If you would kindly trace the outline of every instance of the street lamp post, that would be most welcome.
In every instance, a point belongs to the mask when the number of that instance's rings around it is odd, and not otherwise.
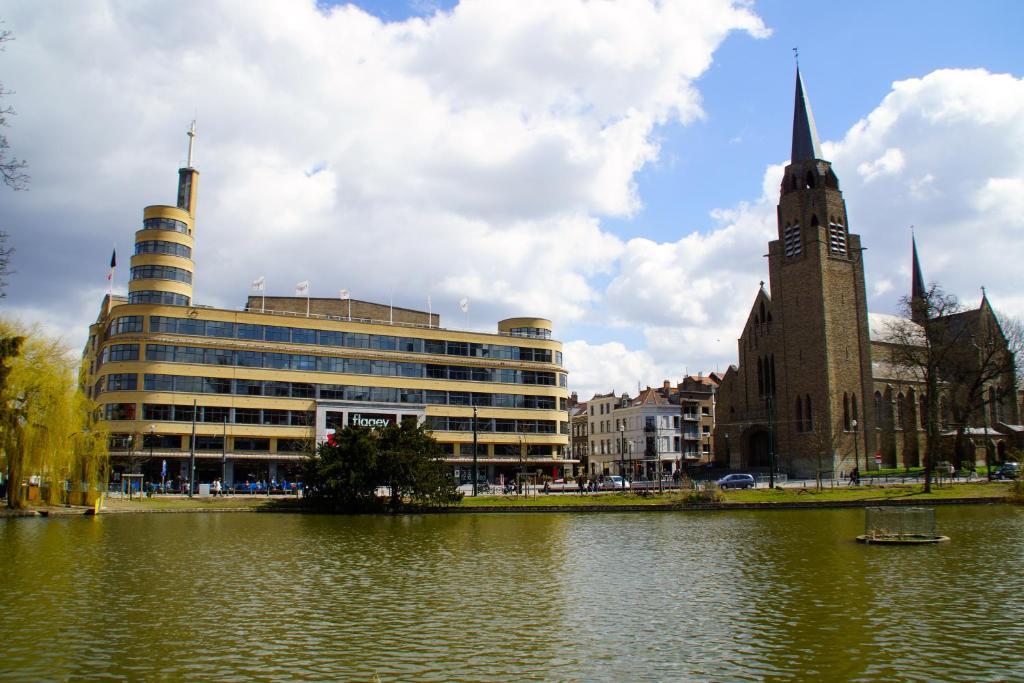
[[[625,472],[625,423],[624,421],[619,425],[620,435],[620,472],[623,482],[623,491],[625,488],[625,481],[626,477]]]
[[[220,485],[222,491],[226,481],[226,465],[227,461],[226,452],[226,435],[227,415],[223,415],[222,447],[222,475]]]
[[[188,497],[192,499],[194,486],[195,472],[195,450],[196,428],[196,422],[197,400],[193,400],[193,414],[190,445],[190,468],[188,484]]]
[[[473,496],[477,496],[478,490],[478,462],[477,445],[478,441],[477,426],[477,409],[474,405],[473,410],[472,422],[473,436],[473,471],[472,475],[473,479],[472,492],[473,490]]]
[[[156,426],[151,424],[148,429],[149,435],[149,461],[152,462],[153,456],[154,443]],[[163,485],[163,479],[162,482]]]
[[[854,441],[854,459],[855,467],[857,464],[857,460],[859,456],[858,437],[858,421],[854,418],[850,423],[851,427],[853,431]],[[866,457],[865,455],[865,466],[864,471],[866,472],[868,470]]]

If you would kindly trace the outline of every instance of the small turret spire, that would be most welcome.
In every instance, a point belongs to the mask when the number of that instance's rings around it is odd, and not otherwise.
[[[791,161],[796,162],[823,158],[817,131],[810,104],[805,92],[798,66],[796,72],[796,84]]]
[[[911,306],[912,320],[920,324],[926,321],[928,317],[927,308],[927,299],[928,295],[923,276],[916,246],[916,238],[913,233],[913,226],[911,226],[912,236],[912,281]]]

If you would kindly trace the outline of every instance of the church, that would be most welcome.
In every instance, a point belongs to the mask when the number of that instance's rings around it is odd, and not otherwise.
[[[852,232],[839,180],[829,161],[824,160],[813,115],[801,76],[797,68],[791,159],[784,172],[777,209],[778,238],[768,244],[769,289],[762,282],[738,341],[738,365],[730,366],[719,387],[714,445],[716,461],[734,470],[784,473],[794,477],[839,476],[857,466],[862,470],[924,465],[928,399],[921,374],[901,361],[893,330],[941,322],[939,328],[960,330],[964,345],[986,330],[1000,350],[1009,353],[1006,340],[986,296],[978,308],[927,321],[927,311],[917,304],[927,296],[914,244],[911,301],[914,320],[868,312],[861,236]],[[1022,431],[1013,368],[985,384],[985,400],[966,414],[955,415],[949,401],[939,398],[943,435],[957,434],[957,448],[962,450],[965,437],[971,444],[986,442],[1004,457],[1007,448],[1018,444]],[[932,461],[955,459],[943,444],[943,453],[933,454]],[[977,455],[971,445],[972,456],[981,463],[985,462],[984,445]],[[948,377],[938,394],[952,390]]]

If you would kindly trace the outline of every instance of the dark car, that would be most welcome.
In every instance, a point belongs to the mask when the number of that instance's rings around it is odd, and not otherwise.
[[[717,480],[716,483],[721,489],[736,488],[755,488],[755,481],[753,476],[748,474],[730,474]]]
[[[1020,475],[1020,464],[1015,462],[1008,462],[999,466],[993,473],[993,478],[998,479],[1017,479]]]

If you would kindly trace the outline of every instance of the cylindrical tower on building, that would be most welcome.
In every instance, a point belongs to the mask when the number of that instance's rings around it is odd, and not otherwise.
[[[540,318],[517,317],[499,321],[498,326],[499,333],[508,335],[542,339],[550,339],[552,332],[552,325],[551,320]]]
[[[193,255],[196,194],[199,172],[192,167],[192,156],[195,127],[194,121],[189,130],[189,150],[187,167],[179,169],[179,180],[176,206],[156,205],[144,207],[143,228],[135,233],[135,247],[130,263],[131,267],[128,289],[129,303],[150,303],[189,306],[192,301],[194,269]]]

